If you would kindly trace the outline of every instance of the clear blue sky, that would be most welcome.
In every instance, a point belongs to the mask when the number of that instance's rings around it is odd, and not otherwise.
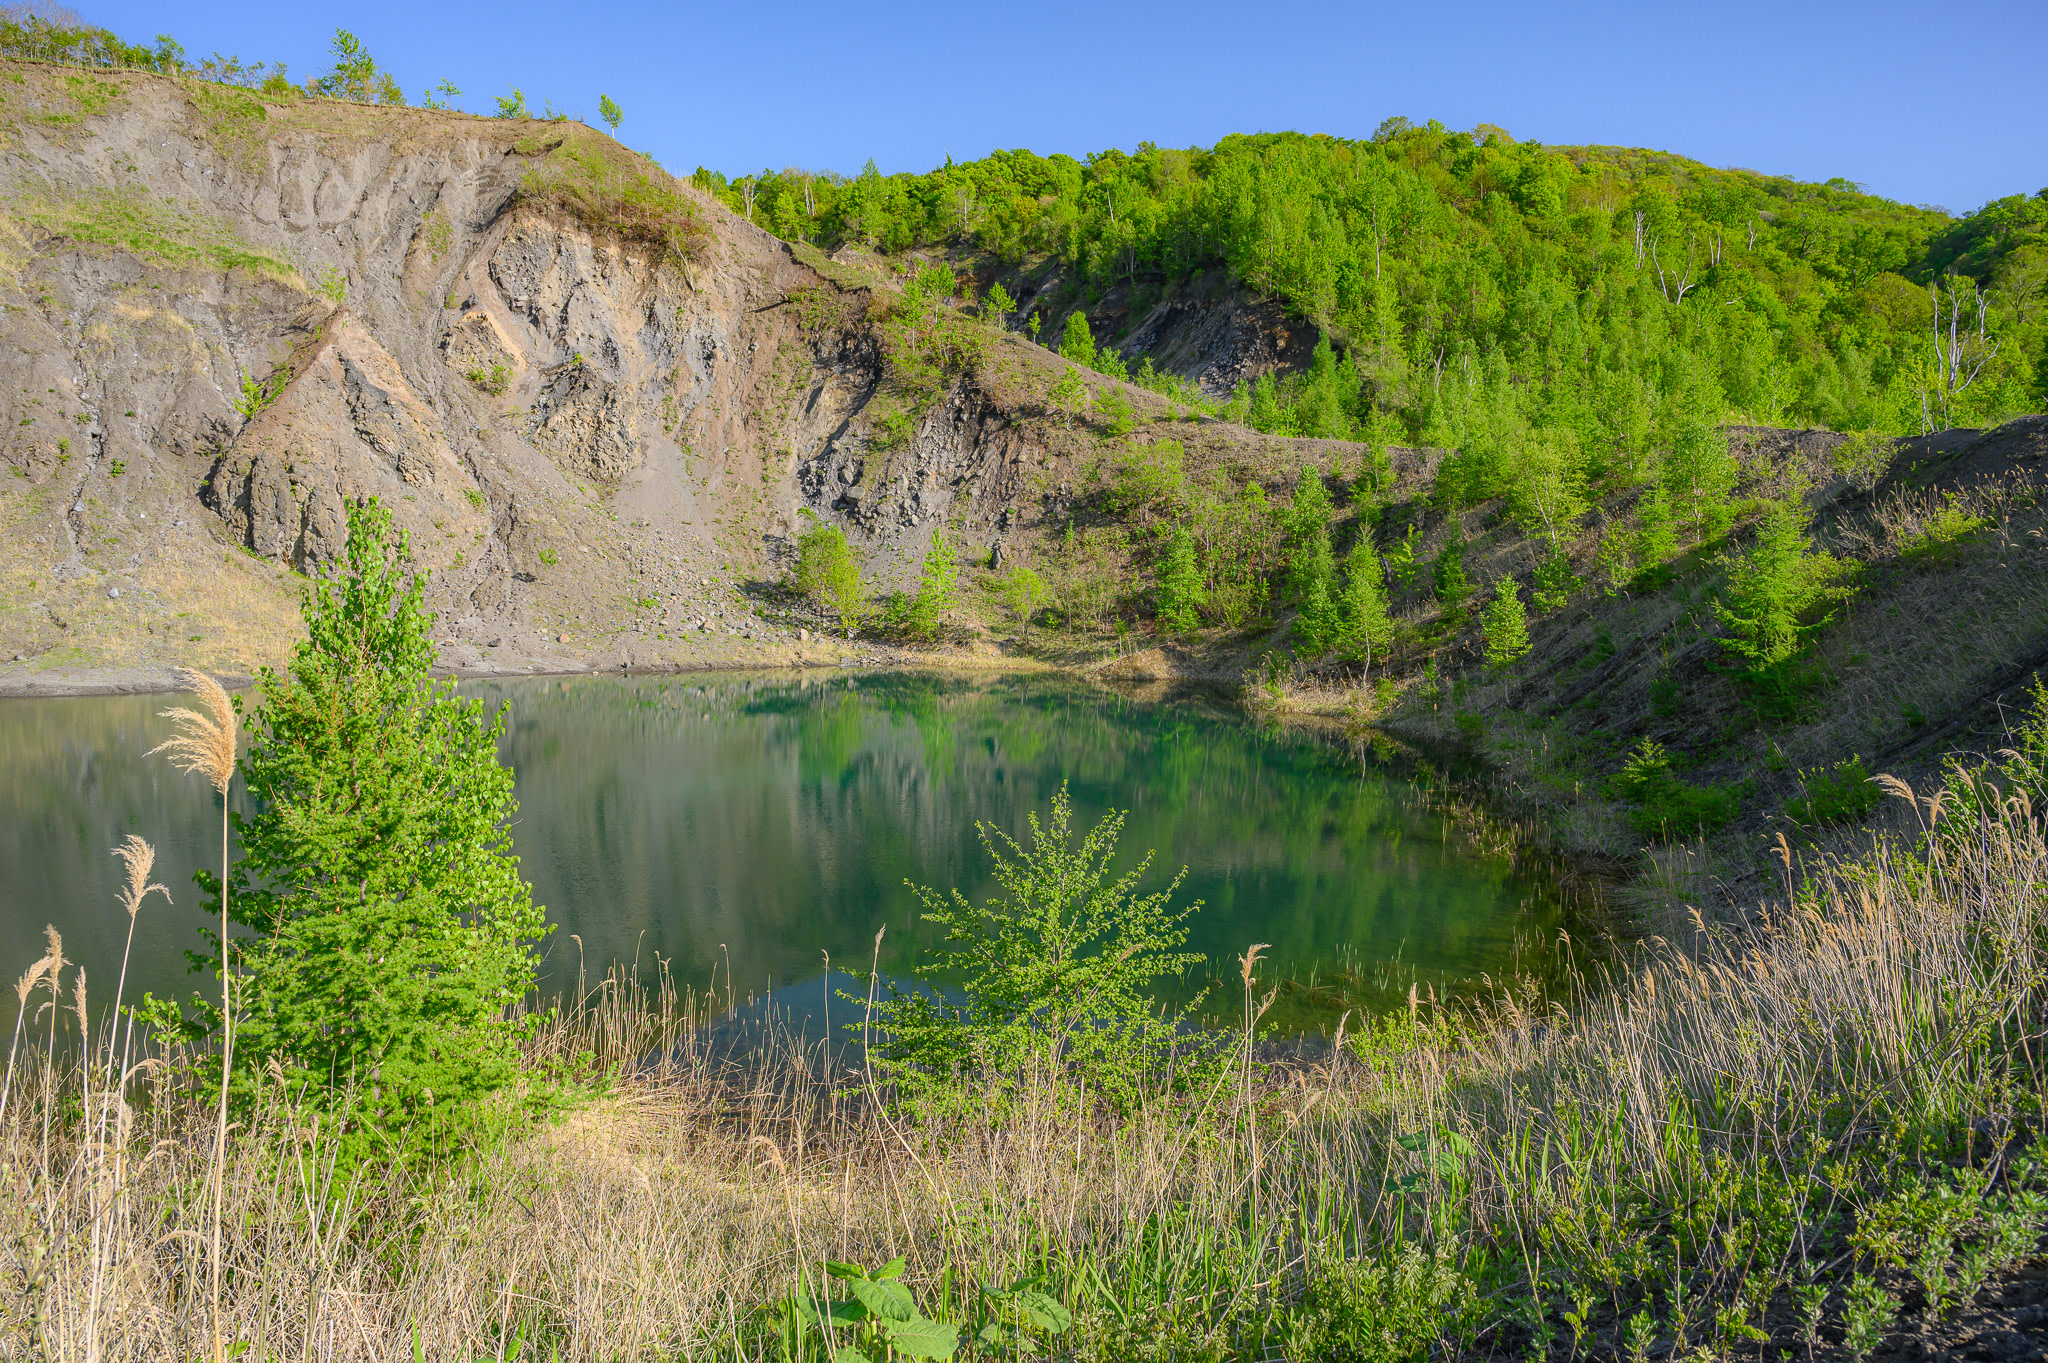
[[[623,139],[681,173],[703,164],[732,174],[788,165],[853,172],[871,155],[884,171],[915,170],[1009,146],[1080,155],[1109,146],[1210,144],[1226,133],[1289,129],[1364,137],[1389,113],[1466,129],[1484,120],[1540,142],[1632,144],[1814,181],[1843,175],[1891,198],[1967,211],[1994,197],[2048,187],[2047,0],[1950,0],[1946,3],[1503,3],[1127,4],[1057,0],[1031,5],[744,3],[403,3],[363,0],[347,5],[87,3],[80,13],[135,40],[169,31],[196,57],[214,51],[288,63],[295,78],[324,69],[334,26],[351,28],[413,97],[443,77],[465,90],[458,106],[485,113],[511,85],[594,123],[601,90],[624,106]]]

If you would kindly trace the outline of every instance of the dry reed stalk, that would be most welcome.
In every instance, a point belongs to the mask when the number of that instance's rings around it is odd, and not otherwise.
[[[175,735],[147,754],[165,753],[180,770],[199,773],[212,784],[221,802],[221,851],[219,948],[222,977],[222,1036],[221,1081],[216,1125],[213,1226],[210,1244],[215,1363],[224,1363],[227,1348],[220,1329],[221,1219],[225,1176],[227,1117],[233,1038],[229,926],[229,810],[227,796],[235,771],[237,751],[237,718],[232,701],[217,680],[192,668],[179,668],[180,679],[200,698],[202,710],[175,707],[159,713],[174,722]]]
[[[166,886],[150,881],[156,853],[152,845],[138,836],[131,834],[111,853],[122,862],[126,872],[126,882],[121,892],[121,903],[128,920],[123,956],[114,997],[117,1023],[122,999],[125,994],[125,979],[130,957],[136,921],[143,901],[152,893],[161,893],[168,904],[173,902]],[[132,1016],[131,1012],[120,1068],[116,1069],[114,1062],[115,1027],[109,1026],[107,1042],[107,1068],[109,1073],[125,1076],[128,1056],[128,1042],[132,1042]]]

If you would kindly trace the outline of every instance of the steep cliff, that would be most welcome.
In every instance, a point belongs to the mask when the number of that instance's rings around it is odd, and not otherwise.
[[[910,399],[890,396],[890,363],[877,326],[895,286],[886,267],[839,264],[761,233],[638,156],[580,125],[256,96],[194,80],[16,64],[0,68],[0,294],[9,344],[1,349],[0,684],[21,691],[77,668],[136,670],[139,684],[179,661],[237,672],[281,658],[296,628],[297,575],[318,572],[339,551],[346,500],[373,493],[392,505],[425,567],[447,661],[476,671],[837,657],[839,652],[755,613],[805,509],[847,524],[883,583],[902,578],[944,523],[977,555],[1055,524],[1086,444],[1048,416],[1044,395],[1059,362],[1020,337],[988,333],[983,354]],[[1272,443],[1229,426],[1176,427],[1200,460]],[[1130,391],[1140,423],[1174,416],[1157,397]]]

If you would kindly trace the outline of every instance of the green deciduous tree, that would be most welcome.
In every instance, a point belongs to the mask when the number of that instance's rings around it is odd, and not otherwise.
[[[1541,535],[1554,553],[1572,523],[1586,510],[1585,471],[1576,436],[1569,429],[1542,429],[1531,432],[1520,447],[1508,494],[1516,516],[1526,534]]]
[[[985,823],[976,827],[993,864],[998,894],[977,906],[961,894],[913,886],[925,916],[943,930],[944,942],[929,955],[936,974],[960,982],[949,996],[893,987],[874,1010],[871,1054],[901,1093],[915,1101],[986,1106],[1037,1075],[1084,1083],[1089,1095],[1127,1108],[1173,1077],[1177,1028],[1197,1004],[1163,1010],[1147,996],[1154,982],[1200,962],[1200,955],[1184,952],[1187,918],[1201,906],[1169,907],[1181,877],[1149,896],[1136,891],[1153,861],[1150,852],[1123,876],[1112,878],[1110,869],[1123,818],[1113,811],[1075,844],[1070,803],[1063,785],[1044,823],[1033,812],[1026,844]]]
[[[1199,612],[1206,599],[1204,578],[1199,565],[1194,537],[1184,523],[1174,528],[1161,561],[1156,602],[1157,619],[1161,628],[1174,633],[1184,633],[1199,624]]]
[[[1091,368],[1097,364],[1097,353],[1095,343],[1085,314],[1078,310],[1070,315],[1065,325],[1058,353],[1074,365]]]
[[[497,1098],[517,1077],[516,1032],[507,1012],[534,984],[534,942],[548,930],[512,853],[513,778],[495,753],[504,720],[429,675],[437,656],[405,536],[392,530],[390,512],[371,499],[349,507],[347,547],[337,571],[311,584],[302,597],[307,633],[282,673],[264,670],[243,773],[255,812],[235,820],[243,855],[232,873],[231,917],[251,934],[239,947],[243,970],[236,1043],[244,1064],[283,1076],[285,1092],[313,1095],[364,1153],[409,1132],[443,1140],[468,1137],[504,1106]]]
[[[329,49],[336,61],[328,73],[313,82],[316,93],[332,98],[368,103],[403,106],[406,101],[394,78],[379,67],[358,37],[347,30],[337,28]]]
[[[1521,599],[1519,585],[1511,578],[1504,578],[1498,583],[1495,596],[1482,611],[1482,626],[1486,642],[1486,654],[1489,664],[1495,668],[1502,668],[1528,652],[1530,643],[1525,610]]]
[[[620,108],[618,102],[609,95],[598,95],[597,100],[597,116],[603,119],[606,126],[614,132],[619,131],[619,124],[625,120],[626,111]]]
[[[862,571],[842,528],[816,523],[799,537],[793,585],[816,605],[836,617],[843,632],[850,638],[860,616],[863,598]]]

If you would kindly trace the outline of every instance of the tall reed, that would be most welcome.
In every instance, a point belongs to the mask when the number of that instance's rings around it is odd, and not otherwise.
[[[221,849],[219,946],[222,988],[220,1086],[217,1108],[213,1181],[214,1190],[210,1290],[214,1328],[213,1348],[216,1363],[226,1359],[226,1341],[221,1329],[221,1218],[224,1192],[229,1090],[233,1051],[233,1012],[229,925],[229,809],[227,795],[235,773],[237,750],[237,717],[233,702],[217,680],[192,668],[179,668],[179,677],[201,699],[200,711],[176,706],[159,714],[173,721],[175,735],[148,754],[165,753],[179,769],[200,774],[213,786],[221,805]]]

